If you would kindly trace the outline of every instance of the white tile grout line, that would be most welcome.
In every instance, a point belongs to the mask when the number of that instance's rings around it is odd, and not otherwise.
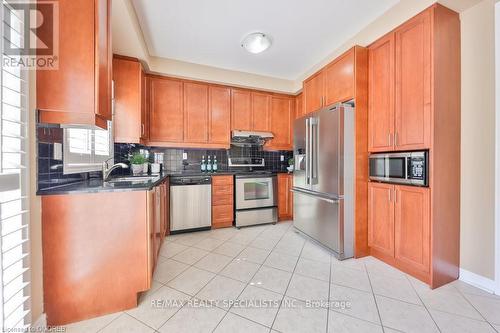
[[[405,275],[406,278],[410,284],[412,288],[421,302],[434,323],[440,333],[441,331],[441,329],[432,315],[429,310],[427,306],[420,296],[415,287],[411,282],[411,281],[408,276],[409,275]]]
[[[375,303],[377,311],[377,313],[379,317],[379,321],[382,328],[382,331],[385,332],[385,330],[383,322],[381,317],[379,308],[378,304],[373,288],[369,273],[365,263],[363,261],[363,264],[364,270],[368,278],[369,283],[370,285],[371,293]]]

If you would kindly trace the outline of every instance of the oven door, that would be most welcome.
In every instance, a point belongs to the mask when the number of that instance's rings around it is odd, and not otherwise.
[[[276,202],[277,198],[276,193],[276,177],[257,177],[247,178],[243,177],[241,178],[237,176],[236,179],[236,210],[269,207],[276,206]]]
[[[407,160],[411,154],[409,153],[391,153],[389,154],[374,154],[370,155],[370,180],[389,182],[402,183],[407,183]]]

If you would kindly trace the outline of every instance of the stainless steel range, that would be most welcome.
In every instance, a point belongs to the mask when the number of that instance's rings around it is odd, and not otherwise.
[[[235,199],[236,205],[235,224],[237,228],[244,226],[272,223],[276,223],[278,219],[277,204],[277,178],[275,174],[265,171],[250,171],[248,172],[238,172],[235,177]],[[246,163],[241,163],[241,165],[246,167],[250,164],[261,166],[265,165],[263,158],[252,158]],[[237,164],[233,162],[233,168]],[[231,164],[231,157],[229,161]]]

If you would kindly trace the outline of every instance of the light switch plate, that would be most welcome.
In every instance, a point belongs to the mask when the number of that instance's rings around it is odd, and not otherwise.
[[[62,145],[61,143],[54,143],[53,146],[53,158],[54,160],[58,160],[62,161],[63,158]]]
[[[187,153],[185,152],[183,152],[183,160],[187,160],[188,158]]]
[[[280,155],[280,161],[283,162],[284,160],[284,155]]]

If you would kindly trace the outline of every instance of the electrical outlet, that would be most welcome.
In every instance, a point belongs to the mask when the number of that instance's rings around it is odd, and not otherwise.
[[[182,154],[183,158],[183,160],[187,160],[188,158],[188,156],[186,152],[183,152],[183,156]]]
[[[61,161],[63,159],[62,154],[63,156],[62,148],[62,144],[60,143],[54,143],[53,146],[53,159],[55,160],[59,160]]]
[[[280,161],[283,162],[284,162],[284,155],[280,155]]]

